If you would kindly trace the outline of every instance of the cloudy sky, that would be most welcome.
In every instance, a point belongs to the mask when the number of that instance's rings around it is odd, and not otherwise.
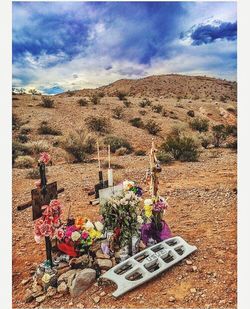
[[[175,73],[193,75],[207,75],[236,81],[237,43],[237,15],[236,2],[106,2],[13,2],[13,87],[35,88],[47,94],[52,94],[64,91],[85,88],[93,88],[110,83],[118,79],[131,78],[140,78],[150,75]]]

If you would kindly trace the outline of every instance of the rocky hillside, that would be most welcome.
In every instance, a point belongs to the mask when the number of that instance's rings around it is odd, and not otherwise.
[[[135,80],[131,79],[122,79],[108,85],[100,87],[94,90],[92,89],[84,89],[75,92],[75,95],[80,96],[84,95],[86,96],[91,95],[96,92],[101,92],[108,96],[115,96],[117,92],[125,92],[128,96],[137,97],[153,97],[172,98],[195,99],[208,99],[225,101],[226,100],[231,100],[236,101],[237,95],[237,83],[229,81],[203,76],[189,76],[173,74],[165,75],[151,76],[144,78]]]

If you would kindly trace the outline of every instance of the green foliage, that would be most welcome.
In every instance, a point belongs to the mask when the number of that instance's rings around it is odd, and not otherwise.
[[[42,97],[42,100],[41,105],[46,108],[53,108],[54,106],[54,100],[53,100],[48,97],[44,97],[46,96]]]
[[[62,132],[59,130],[53,128],[47,123],[49,122],[44,121],[42,123],[41,121],[40,127],[38,129],[38,134],[43,135],[53,135],[55,136],[62,135]]]
[[[226,124],[225,129],[227,135],[231,135],[235,137],[237,136],[237,126],[235,125],[227,125]]]
[[[18,156],[20,157],[16,158],[15,163],[15,167],[23,169],[24,168],[30,168],[34,166],[35,161],[31,156],[25,155],[27,156]]]
[[[211,135],[209,134],[204,133],[199,136],[199,137],[201,144],[202,147],[206,149],[207,149],[207,148],[213,141],[213,139]]]
[[[196,130],[200,132],[200,133],[203,132],[207,132],[209,128],[209,121],[207,119],[197,118],[199,117],[195,118],[191,121],[189,123],[190,127],[194,130]]]
[[[40,175],[39,170],[38,168],[33,168],[32,170],[28,171],[28,172],[26,176],[26,178],[31,179],[40,179]]]
[[[127,94],[126,92],[122,91],[117,91],[117,94],[116,94],[120,101],[121,100],[122,101],[126,98]]]
[[[129,122],[132,126],[139,128],[143,128],[144,126],[144,124],[141,118],[140,117],[137,117],[130,119]]]
[[[227,138],[228,134],[227,130],[226,129],[225,125],[221,124],[220,125],[216,125],[212,127],[212,130],[214,139],[214,143],[215,147],[220,147],[221,143]]]
[[[96,146],[95,148],[96,143],[94,138],[89,134],[86,133],[84,129],[80,129],[71,132],[68,134],[63,142],[63,148],[69,153],[73,155],[77,163],[78,162],[84,162],[86,159],[88,154],[90,154],[94,153]]]
[[[25,144],[19,143],[21,142],[13,141],[12,146],[12,163],[13,165],[18,156],[21,156],[28,155],[32,154],[32,150]]]
[[[127,149],[127,153],[131,153],[132,151],[132,147],[130,143],[125,139],[124,138],[111,135],[104,138],[104,144],[106,145],[110,145],[110,149],[112,153],[115,153],[117,149],[121,148],[125,148]]]
[[[103,117],[94,116],[90,116],[85,119],[85,122],[89,130],[94,131],[100,133],[108,133],[110,129],[109,121],[107,118]]]
[[[86,98],[82,98],[77,101],[77,103],[81,106],[87,106],[88,104],[88,100]]]
[[[113,109],[113,118],[118,119],[122,119],[123,115],[123,108],[121,107],[117,107]]]
[[[171,153],[166,152],[162,150],[161,151],[157,153],[157,158],[161,163],[166,164],[167,164],[173,161],[174,159]]]
[[[153,135],[157,135],[162,129],[161,129],[160,125],[153,120],[149,120],[146,124],[145,127],[149,133]]]

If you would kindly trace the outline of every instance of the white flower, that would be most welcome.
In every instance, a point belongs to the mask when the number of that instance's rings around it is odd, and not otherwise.
[[[88,220],[85,224],[86,231],[87,230],[89,230],[94,228],[94,226],[92,222]]]
[[[137,218],[138,223],[143,224],[143,221],[142,216],[138,215]]]
[[[81,234],[79,232],[75,231],[71,234],[71,238],[73,241],[77,241],[81,236]]]
[[[102,231],[104,226],[103,225],[100,221],[96,221],[98,222],[95,222],[95,226],[98,232],[99,230],[101,232]]]
[[[127,191],[135,185],[136,184],[132,181],[125,180],[123,183],[123,187],[124,191]]]
[[[144,205],[149,205],[147,206],[153,205],[153,203],[152,199],[145,199],[144,201]]]
[[[36,236],[34,236],[36,243],[40,243],[41,241],[41,236],[34,235]]]

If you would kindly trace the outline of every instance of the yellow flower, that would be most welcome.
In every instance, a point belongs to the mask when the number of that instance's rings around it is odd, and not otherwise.
[[[92,239],[96,237],[96,232],[98,232],[94,229],[92,228],[88,231],[90,238],[91,236],[91,240]]]
[[[145,210],[145,215],[148,219],[149,218],[152,216],[152,210],[148,210],[146,212]]]
[[[45,283],[49,283],[49,282],[51,278],[51,276],[47,273],[45,273],[42,278],[42,281]]]
[[[152,213],[152,206],[150,205],[144,205],[145,212],[146,211],[151,211]]]

